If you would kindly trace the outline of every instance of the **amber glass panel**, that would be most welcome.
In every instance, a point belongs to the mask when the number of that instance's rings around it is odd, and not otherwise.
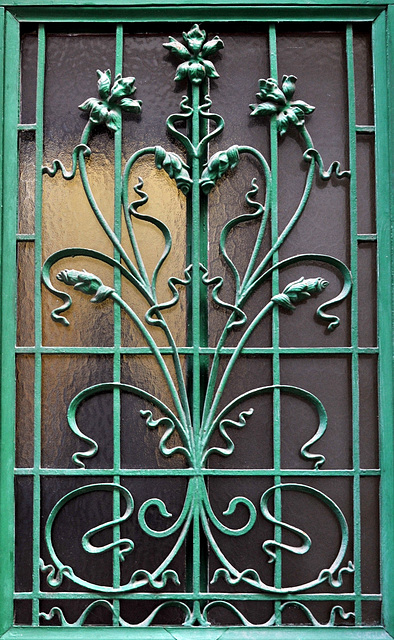
[[[34,370],[34,356],[30,355],[18,354],[16,357],[16,467],[32,467],[34,458],[34,381],[35,377]]]
[[[34,345],[34,293],[35,289],[34,284],[35,280],[34,273],[34,268],[35,248],[33,242],[19,242],[17,248],[18,278],[17,284],[18,290],[17,319],[17,346],[29,346]]]
[[[19,135],[19,209],[18,213],[19,229],[19,233],[28,234],[34,233],[35,194],[35,155],[36,151],[35,138],[35,133],[32,131],[22,131]]]
[[[88,448],[71,430],[67,421],[67,409],[74,396],[91,385],[113,380],[112,359],[106,356],[58,355],[48,355],[43,357],[42,368],[42,463],[44,467],[76,468],[71,456],[78,451],[84,451]],[[98,394],[86,400],[77,413],[76,419],[81,431],[98,442],[99,448],[93,464],[99,468],[112,468],[112,443],[113,439],[112,422],[113,403],[111,394]],[[89,460],[85,463],[89,468]]]

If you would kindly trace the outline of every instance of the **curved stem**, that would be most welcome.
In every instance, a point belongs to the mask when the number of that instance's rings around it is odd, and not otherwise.
[[[255,245],[244,279],[244,283],[248,281],[249,276],[252,271],[260,249],[270,211],[271,191],[271,174],[270,169],[266,160],[262,154],[254,148],[247,146],[240,146],[238,149],[239,153],[249,153],[255,156],[260,163],[263,169],[266,182],[266,190],[264,206],[264,213]],[[204,424],[211,402],[215,387],[220,359],[220,352],[226,340],[236,314],[232,313],[227,321],[216,348],[209,376],[203,411],[202,424]],[[236,300],[235,305],[238,306]]]
[[[214,397],[208,414],[202,428],[203,435],[205,435],[214,416],[228,379],[237,359],[249,337],[260,321],[272,309],[276,302],[271,301],[259,312],[243,335],[231,357],[224,372],[218,388]],[[204,442],[207,440],[204,436]]]
[[[248,281],[255,265],[264,235],[267,222],[270,214],[271,196],[272,182],[270,169],[263,155],[252,147],[242,146],[238,148],[239,153],[249,153],[258,159],[263,168],[266,182],[266,193],[264,205],[264,211],[255,245],[245,274],[241,288],[241,291]]]
[[[152,289],[138,245],[134,232],[128,208],[128,183],[130,172],[136,161],[145,155],[151,154],[155,154],[156,147],[147,147],[136,152],[130,157],[126,164],[124,171],[122,180],[123,184],[122,191],[122,197],[124,213],[129,236],[140,274],[155,299],[156,297]]]
[[[190,438],[190,433],[186,426],[186,416],[182,404],[180,400],[178,391],[175,386],[170,373],[163,357],[153,338],[141,320],[128,304],[114,291],[109,295],[132,319],[140,330],[148,344],[160,367],[163,373],[167,383],[181,422],[184,429],[184,434],[187,440],[191,452],[192,450],[192,442]]]
[[[100,210],[96,202],[91,189],[88,178],[84,153],[82,149],[78,156],[78,160],[83,187],[89,203],[97,219],[114,246],[118,250],[121,257],[124,261],[130,271],[141,283],[145,289],[146,284],[141,278],[141,276],[127,254],[116,235],[108,224]],[[88,122],[81,137],[81,144],[86,144],[88,140],[92,127],[92,123]],[[150,290],[146,292],[150,295]]]
[[[248,283],[245,281],[246,288],[244,290],[239,302],[243,301],[249,294],[251,289],[260,275],[264,270],[267,264],[275,253],[283,243],[297,222],[304,210],[308,200],[312,186],[316,161],[312,156],[307,175],[304,189],[301,200],[294,214],[272,247],[253,274],[250,278]],[[301,135],[305,143],[307,148],[313,147],[313,141],[304,125],[300,130]]]

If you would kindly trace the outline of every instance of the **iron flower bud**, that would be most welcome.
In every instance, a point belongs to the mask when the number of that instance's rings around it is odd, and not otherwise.
[[[294,304],[305,300],[311,296],[311,294],[318,294],[328,286],[329,282],[320,277],[306,279],[302,277],[297,280],[288,284],[284,289],[282,293],[276,295],[271,298],[272,301],[287,309],[294,310],[295,308]]]
[[[58,273],[56,277],[58,280],[63,282],[67,285],[74,286],[74,289],[89,295],[95,296],[90,301],[96,303],[104,301],[115,289],[105,286],[99,278],[93,274],[90,273],[85,270],[80,271],[65,269]]]

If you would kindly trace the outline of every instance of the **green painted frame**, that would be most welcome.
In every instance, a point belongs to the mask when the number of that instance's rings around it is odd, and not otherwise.
[[[183,628],[99,629],[103,639],[130,638],[140,640],[157,640],[170,638],[212,640],[224,636],[230,640],[254,639],[259,640],[314,640],[353,638],[382,640],[394,637],[394,473],[392,304],[393,292],[392,233],[394,196],[390,186],[390,178],[393,174],[394,161],[390,153],[394,146],[394,126],[389,117],[394,108],[394,96],[390,94],[390,87],[394,87],[394,2],[383,4],[376,0],[343,4],[339,0],[306,2],[297,0],[290,5],[284,0],[272,3],[255,0],[231,2],[224,0],[206,0],[202,3],[162,0],[155,2],[144,0],[134,3],[129,0],[119,0],[109,6],[107,0],[52,0],[45,2],[38,0],[10,0],[0,8],[2,48],[0,95],[2,106],[2,125],[0,129],[2,194],[0,226],[2,247],[1,260],[1,387],[0,403],[1,419],[0,452],[0,546],[2,550],[0,566],[0,637],[6,639],[77,638],[83,640],[98,633],[95,628],[13,627],[13,500],[14,432],[14,405],[15,383],[13,375],[14,367],[16,277],[15,272],[16,249],[15,244],[18,173],[17,140],[19,81],[19,28],[21,22],[116,22],[121,21],[162,22],[206,20],[215,21],[270,21],[281,20],[304,21],[371,21],[374,47],[374,74],[376,105],[376,156],[379,169],[376,180],[377,226],[379,241],[378,276],[378,308],[380,360],[379,370],[381,433],[381,536],[382,558],[383,627],[344,627],[317,629],[313,627],[275,628]]]

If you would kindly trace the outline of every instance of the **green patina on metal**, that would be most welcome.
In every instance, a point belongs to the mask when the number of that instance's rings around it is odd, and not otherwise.
[[[339,272],[343,282],[341,293],[317,308],[317,315],[331,332],[339,325],[339,318],[328,311],[351,292],[352,280],[349,268],[335,257],[317,254],[301,254],[279,261],[276,254],[303,213],[309,197],[316,168],[323,179],[351,177],[334,161],[326,171],[320,153],[315,149],[304,120],[315,109],[302,100],[293,100],[296,77],[284,75],[280,89],[276,78],[275,27],[270,27],[272,78],[260,81],[259,104],[251,106],[253,116],[271,117],[271,166],[260,152],[252,147],[235,145],[208,157],[208,143],[224,129],[224,118],[212,111],[207,79],[220,77],[209,57],[225,45],[218,36],[206,42],[206,33],[195,24],[183,37],[185,45],[173,38],[163,45],[182,59],[174,79],[190,82],[189,96],[182,98],[179,113],[168,116],[167,129],[185,149],[186,159],[157,145],[135,151],[121,172],[121,110],[139,114],[142,103],[131,97],[135,91],[135,78],[122,78],[122,26],[117,27],[116,78],[111,88],[111,70],[98,71],[98,98],[88,98],[80,107],[90,117],[72,156],[72,168],[69,172],[59,160],[41,170],[51,178],[59,172],[69,181],[79,173],[90,208],[115,249],[112,257],[87,248],[66,248],[48,257],[42,268],[42,279],[47,288],[64,302],[51,313],[54,321],[69,325],[65,314],[72,304],[70,294],[52,285],[51,270],[66,257],[89,257],[113,266],[115,275],[113,288],[102,282],[95,274],[70,268],[58,272],[57,280],[91,297],[93,304],[112,298],[116,309],[113,381],[86,388],[73,399],[68,410],[68,426],[86,447],[72,455],[76,475],[97,476],[103,471],[87,465],[99,451],[99,443],[81,431],[76,420],[79,406],[89,397],[112,390],[114,401],[114,468],[109,472],[114,482],[88,484],[63,496],[54,506],[46,523],[45,540],[53,564],[46,565],[39,558],[39,541],[36,536],[33,620],[37,624],[57,617],[63,627],[81,627],[97,606],[111,610],[114,626],[134,627],[120,616],[119,597],[159,600],[158,606],[137,626],[149,626],[162,609],[174,605],[184,613],[184,626],[210,626],[209,612],[216,606],[228,608],[245,627],[270,627],[281,624],[282,610],[293,604],[305,614],[305,621],[317,627],[335,625],[337,616],[345,620],[360,616],[360,594],[354,612],[333,605],[328,622],[318,621],[305,603],[315,597],[304,592],[322,583],[335,590],[327,599],[342,599],[335,591],[342,584],[343,574],[356,570],[352,562],[344,562],[349,540],[348,525],[340,507],[328,496],[307,484],[282,482],[282,478],[295,473],[280,469],[280,398],[283,393],[299,396],[316,410],[319,421],[317,431],[300,449],[301,457],[311,462],[311,470],[297,475],[336,474],[324,471],[325,456],[309,449],[319,441],[327,427],[327,414],[320,400],[306,389],[279,383],[278,313],[281,307],[294,312],[298,303],[319,294],[329,283],[318,276],[288,283],[281,293],[278,288],[278,272],[286,266],[311,262],[327,264]],[[223,552],[215,537],[215,530],[229,537],[240,538],[254,527],[257,516],[256,506],[246,496],[234,495],[223,515],[232,515],[240,505],[249,513],[243,525],[233,529],[222,522],[213,511],[204,477],[222,473],[206,467],[212,453],[230,457],[235,447],[227,429],[247,429],[247,420],[253,412],[253,398],[266,394],[274,396],[274,470],[247,470],[248,476],[274,475],[274,485],[261,496],[261,517],[274,525],[274,538],[262,541],[262,550],[275,567],[273,584],[265,583],[253,567],[240,571]],[[153,572],[137,568],[124,584],[120,579],[120,563],[134,548],[134,541],[120,536],[120,524],[132,516],[134,500],[129,491],[121,485],[121,475],[184,475],[189,481],[180,515],[167,529],[154,530],[145,518],[151,508],[156,508],[164,519],[171,516],[163,500],[153,497],[145,501],[138,511],[138,525],[154,540],[177,534],[172,550]],[[143,156],[150,156],[155,166],[167,172],[187,198],[190,212],[190,262],[182,277],[171,277],[167,283],[172,297],[163,301],[157,297],[157,278],[173,244],[170,229],[160,220],[141,211],[148,198],[142,177],[134,188],[139,199],[130,202],[128,189],[131,170]],[[281,520],[281,497],[283,491],[307,493],[330,509],[341,531],[339,549],[333,549],[332,565],[320,569],[314,580],[294,586],[283,584],[281,573],[281,550],[306,557],[312,543],[307,533]],[[80,544],[90,554],[113,552],[113,577],[108,585],[95,584],[79,575],[78,568],[64,564],[52,538],[52,528],[58,514],[67,503],[87,493],[104,491],[113,493],[113,514],[110,520],[86,532]],[[239,164],[242,154],[252,155],[261,167],[265,182],[264,202],[258,202],[258,186],[254,178],[245,199],[250,211],[227,222],[220,236],[220,251],[233,276],[236,290],[233,301],[221,299],[223,279],[207,271],[206,199],[218,181]],[[158,447],[163,456],[182,455],[189,466],[185,469],[160,471],[120,469],[120,393],[129,393],[149,401],[156,411],[141,410],[148,428],[164,427]],[[274,373],[273,385],[254,388],[234,399],[218,412],[219,404],[233,369],[255,327],[271,314],[273,323]],[[162,370],[175,411],[142,388],[120,383],[120,309],[125,312],[144,337],[147,347],[134,352],[152,354]],[[303,160],[309,165],[304,190],[297,208],[282,232],[278,234],[277,209],[277,133],[284,135],[294,125],[305,145]],[[99,208],[89,182],[87,163],[92,153],[90,142],[97,124],[105,124],[115,134],[115,228],[110,227]],[[210,579],[215,583],[253,586],[254,593],[242,593],[242,599],[271,598],[275,603],[275,613],[268,619],[253,623],[236,607],[237,593],[206,593],[206,570],[201,564],[207,543],[221,565]],[[66,578],[89,592],[57,592],[62,598],[91,597],[88,593],[106,594],[88,605],[76,621],[70,623],[58,605],[46,613],[39,611],[39,568],[51,587],[58,589]],[[250,220],[260,221],[259,229],[243,279],[226,249],[227,236],[234,227]],[[134,231],[133,218],[149,222],[161,232],[165,248],[149,278]],[[179,302],[179,286],[188,291],[190,321],[189,348],[177,347],[164,313]],[[262,283],[272,279],[272,294],[244,332],[235,349],[224,346],[232,330],[246,325],[245,303]],[[164,586],[182,582],[170,564],[186,542],[191,550],[189,586],[184,593],[160,593]],[[210,298],[228,312],[228,320],[215,348],[207,348],[207,305]],[[121,278],[126,278],[145,298],[150,308],[142,319],[122,297]],[[36,388],[35,505],[39,505],[39,458],[40,384]],[[97,547],[89,539],[104,529],[113,530],[113,542]],[[122,209],[133,253],[129,256],[120,239]],[[148,327],[160,327],[168,342],[168,348],[159,348]],[[40,30],[38,83],[42,82],[45,34]],[[271,219],[272,246],[262,258],[260,251]],[[191,384],[188,390],[180,356],[188,353]],[[302,543],[298,546],[282,542],[282,530],[293,532]],[[251,408],[241,411],[235,420],[228,417],[231,411],[248,399]],[[220,357],[227,352],[231,356],[222,373],[219,368]],[[214,433],[220,433],[224,446],[211,445]],[[163,354],[171,354],[175,379],[169,369]],[[41,356],[37,354],[36,381],[40,381]],[[37,278],[36,302],[38,318],[41,305]],[[37,146],[37,166],[41,166],[42,144]],[[180,444],[169,446],[170,437],[177,433]],[[41,179],[37,174],[38,204],[40,208]],[[188,135],[178,130],[177,123],[187,124]],[[153,587],[154,593],[136,592],[145,586]],[[287,594],[297,594],[299,599],[282,601]],[[41,327],[37,324],[37,344],[41,344]],[[273,495],[274,509],[272,514],[267,501]],[[39,250],[35,270],[41,271]],[[209,367],[206,359],[208,352],[213,356]],[[127,504],[122,514],[121,495]],[[42,111],[42,102],[38,103],[38,117]],[[222,472],[235,475],[243,470]]]

